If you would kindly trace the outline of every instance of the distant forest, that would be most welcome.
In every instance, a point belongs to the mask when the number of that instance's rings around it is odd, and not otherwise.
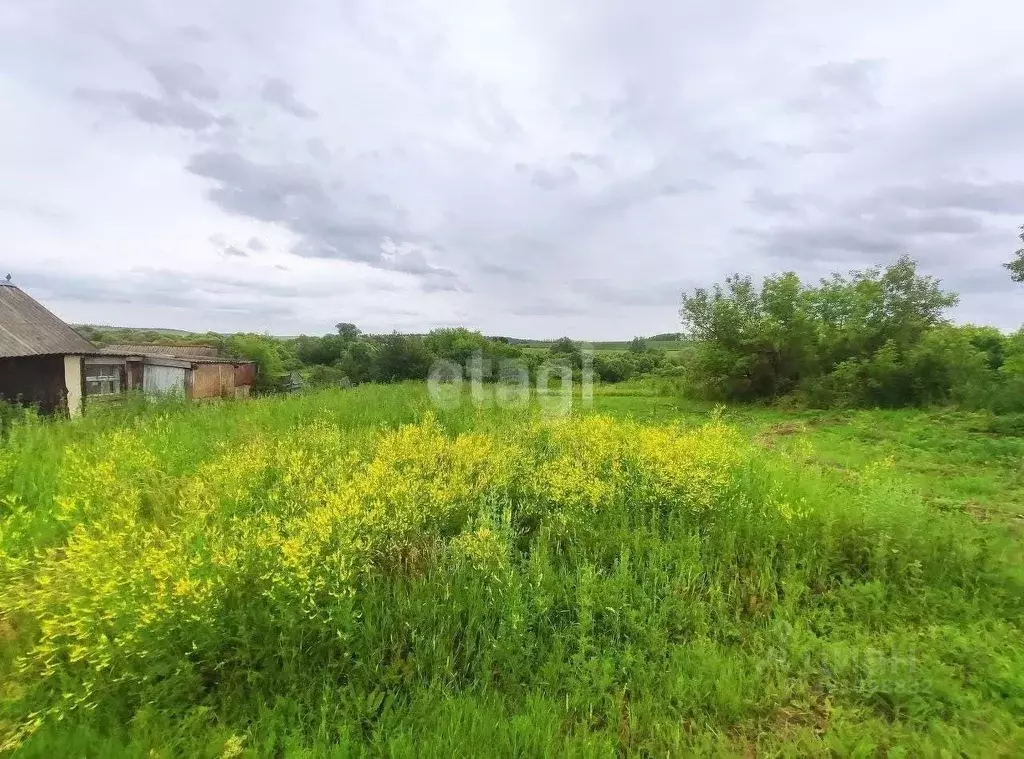
[[[492,380],[498,378],[502,361],[515,360],[532,372],[545,363],[559,362],[577,369],[582,367],[586,348],[594,351],[592,366],[598,380],[611,383],[643,378],[666,379],[677,393],[706,400],[769,403],[785,402],[808,407],[888,407],[950,405],[1009,413],[1024,413],[1024,328],[1009,334],[990,326],[956,325],[947,317],[960,296],[943,288],[936,278],[920,273],[916,261],[905,255],[888,266],[834,275],[810,284],[791,272],[768,276],[756,284],[752,277],[736,274],[713,286],[682,293],[680,315],[683,331],[585,345],[566,337],[550,340],[491,337],[463,328],[436,329],[426,334],[365,334],[354,323],[339,323],[330,335],[282,338],[255,334],[223,334],[81,326],[78,331],[97,344],[127,343],[204,344],[259,364],[259,391],[272,392],[297,378],[311,386],[425,379],[437,359],[467,366],[471,357],[481,356]],[[1005,267],[1014,281],[1024,282],[1024,248]]]
[[[318,336],[278,337],[251,333],[222,334],[214,332],[198,333],[169,329],[143,329],[76,324],[76,329],[95,345],[203,345],[217,348],[222,354],[255,361],[259,368],[258,391],[271,392],[288,387],[297,375],[303,384],[318,386],[426,379],[435,360],[447,360],[464,367],[474,355],[479,354],[495,380],[502,360],[517,360],[532,373],[545,362],[563,363],[579,370],[583,363],[584,348],[595,350],[592,366],[596,377],[603,382],[618,382],[649,375],[679,373],[690,344],[678,333],[666,333],[624,341],[605,341],[588,345],[565,337],[553,340],[533,340],[486,335],[464,328],[440,328],[425,334],[366,334],[352,323],[337,323],[335,333]]]

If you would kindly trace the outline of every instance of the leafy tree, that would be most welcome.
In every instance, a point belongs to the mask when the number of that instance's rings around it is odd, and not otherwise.
[[[628,350],[633,353],[642,353],[648,350],[648,345],[645,339],[639,336],[633,338],[628,345]]]
[[[431,331],[424,339],[424,345],[434,359],[441,359],[453,362],[460,366],[466,367],[473,356],[478,354],[493,373],[498,367],[497,363],[502,359],[522,357],[522,350],[505,341],[485,337],[479,332],[461,328],[441,328]]]
[[[578,352],[579,350],[574,341],[567,337],[561,337],[553,342],[550,347],[550,352],[553,354],[573,354]]]
[[[270,390],[277,386],[285,372],[285,362],[281,352],[281,341],[268,335],[250,334],[235,334],[228,338],[226,342],[227,349],[236,356],[254,362],[257,368],[256,390]]]
[[[1007,339],[1001,331],[994,327],[984,326],[966,325],[959,328],[967,337],[973,347],[985,354],[988,367],[995,372],[1003,365],[1007,348]]]
[[[357,326],[351,323],[345,323],[344,322],[336,324],[336,329],[339,337],[348,342],[354,341],[360,337],[361,333]]]
[[[392,382],[413,379],[425,379],[429,373],[431,358],[420,336],[395,333],[378,338],[378,347],[373,359],[370,375],[372,380],[378,382]]]
[[[1010,271],[1011,279],[1016,282],[1024,282],[1024,248],[1016,251],[1014,259],[1007,263],[1002,265]],[[1024,244],[1024,226],[1021,227],[1020,241]]]
[[[441,328],[431,331],[424,339],[424,346],[434,357],[454,362],[463,367],[477,351],[483,353],[488,351],[493,343],[479,332],[471,331],[465,328]]]
[[[638,376],[650,374],[667,366],[667,362],[663,351],[647,350],[641,353],[627,351],[599,352],[594,356],[593,368],[596,375],[602,382],[618,382],[627,380]]]
[[[303,365],[317,365],[328,366],[334,364],[342,355],[344,345],[339,335],[328,335],[321,337],[311,337],[303,335],[296,339],[295,346],[296,354]]]
[[[749,277],[734,275],[726,279],[724,286],[716,285],[710,290],[699,288],[691,295],[684,295],[681,316],[689,334],[702,345],[697,355],[698,373],[704,378],[711,396],[740,399],[771,398],[791,391],[802,376],[811,370],[815,354],[813,348],[816,337],[810,299],[794,273],[786,273],[765,279],[759,291]]]
[[[994,411],[1024,411],[1024,327],[1006,339],[1005,347],[1005,359],[998,372],[999,383],[993,403]]]
[[[360,383],[372,380],[375,357],[379,346],[375,342],[365,339],[359,339],[348,343],[343,352],[333,365],[340,370],[352,383]]]
[[[900,405],[936,395],[913,383],[910,356],[929,330],[944,324],[944,311],[957,303],[957,295],[941,290],[938,280],[918,274],[915,263],[905,255],[888,267],[834,275],[815,286],[805,286],[793,272],[770,276],[757,288],[750,277],[735,275],[711,289],[699,288],[683,297],[681,316],[689,335],[699,342],[694,370],[704,393],[713,397],[744,400],[771,399],[800,390],[815,398],[838,398],[845,402]]]
[[[837,363],[845,358],[875,352],[891,339],[902,349],[919,339],[924,330],[942,323],[944,312],[958,303],[958,295],[941,290],[939,281],[932,277],[918,274],[914,260],[905,255],[884,270],[877,268],[853,272],[847,277],[835,274],[811,292],[824,343],[826,361],[831,360]]]

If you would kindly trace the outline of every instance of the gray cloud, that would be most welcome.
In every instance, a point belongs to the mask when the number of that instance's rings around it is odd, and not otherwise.
[[[746,230],[742,232],[760,240],[763,253],[773,258],[795,261],[805,261],[842,262],[861,258],[866,261],[874,261],[886,256],[894,258],[906,251],[905,239],[878,229],[870,223],[861,223],[837,220],[827,224],[803,227],[791,226],[774,227],[758,231]]]
[[[805,200],[795,194],[781,193],[768,188],[758,187],[750,195],[747,202],[751,207],[760,212],[768,214],[798,214],[805,205]]]
[[[741,155],[733,151],[724,149],[711,151],[709,157],[712,162],[726,169],[735,170],[757,170],[763,168],[763,163],[759,160],[750,156]]]
[[[591,210],[600,213],[618,212],[662,198],[670,198],[691,194],[712,192],[713,186],[703,180],[684,176],[679,176],[677,172],[667,167],[667,163],[631,179],[625,180],[611,186],[599,195],[590,205]]]
[[[953,209],[1001,214],[1013,214],[1024,215],[1024,181],[973,182],[969,181],[943,181],[931,185],[894,187],[878,192],[869,202],[871,207],[894,205],[915,209]]]
[[[221,93],[211,82],[205,71],[193,62],[151,64],[147,69],[160,92],[156,96],[125,89],[112,89],[80,88],[78,92],[81,97],[98,104],[120,106],[136,119],[156,126],[175,127],[197,132],[207,130],[216,125],[223,125],[229,122],[208,107],[219,99]]]
[[[184,38],[196,42],[209,42],[212,38],[210,32],[200,26],[192,24],[188,24],[178,28],[178,33]]]
[[[950,288],[965,295],[965,301],[1010,292],[1009,279],[999,271],[999,245],[1011,236],[1000,229],[1007,222],[998,220],[998,216],[1022,207],[1017,192],[1020,188],[1015,182],[952,182],[943,180],[930,184],[884,187],[864,196],[833,204],[808,202],[801,207],[795,197],[778,198],[768,191],[759,194],[760,207],[775,206],[787,219],[785,224],[741,230],[741,237],[755,240],[761,253],[784,268],[803,267],[818,274],[891,262],[902,253],[910,253],[927,272],[939,275]],[[795,211],[811,209],[810,214]],[[976,302],[967,309],[980,307]]]
[[[560,297],[534,297],[510,307],[510,312],[516,316],[539,317],[552,317],[585,315],[589,312],[591,307],[584,303],[575,303],[569,302]]]
[[[638,285],[626,286],[612,281],[589,278],[578,278],[572,281],[571,288],[573,292],[585,296],[593,305],[602,306],[653,307],[669,305],[678,306],[682,292],[693,287],[695,283],[681,280],[666,282],[655,282]]]
[[[227,280],[218,283],[201,280],[174,272],[141,270],[115,279],[89,279],[37,272],[26,275],[23,283],[41,297],[74,302],[99,301],[126,305],[141,301],[151,306],[158,306],[184,310],[195,309],[226,310],[284,317],[293,315],[293,308],[287,303],[261,296],[256,288]],[[287,298],[297,293],[279,293]]]
[[[70,2],[61,14],[16,13],[0,29],[0,94],[15,116],[0,123],[0,164],[20,203],[0,203],[11,266],[31,270],[38,259],[94,283],[83,304],[125,303],[126,291],[110,285],[118,271],[141,292],[151,291],[138,266],[153,265],[208,281],[174,280],[179,292],[151,288],[157,304],[193,297],[189,314],[228,313],[259,297],[210,279],[226,269],[248,278],[270,272],[284,289],[299,281],[385,280],[403,286],[395,327],[462,322],[499,334],[572,334],[597,339],[674,330],[679,285],[710,283],[735,270],[759,275],[788,267],[807,277],[884,262],[906,251],[965,293],[964,314],[1012,327],[1021,321],[999,265],[1016,247],[1016,226],[1024,220],[1023,62],[1017,33],[1024,11],[990,0],[935,9],[919,0],[894,5],[874,0],[839,8],[729,0],[720,12],[694,13],[685,3],[565,0],[556,14],[537,0],[509,4],[497,25],[489,8],[302,1],[300,11],[266,2],[216,4],[185,0],[154,9],[126,0],[105,0],[85,10]],[[299,291],[265,294],[311,326],[323,318]]]
[[[299,101],[295,94],[294,88],[287,82],[279,78],[273,77],[265,80],[261,93],[264,100],[277,106],[297,117],[307,119],[313,118],[318,114],[314,110]]]
[[[306,298],[344,295],[367,289],[379,292],[393,291],[393,287],[385,283],[340,285],[333,283],[296,285],[263,279],[259,282],[221,275],[193,275],[166,269],[139,267],[118,278],[79,278],[49,272],[29,271],[21,278],[23,285],[47,297],[69,301],[101,301],[126,304],[142,301],[150,304],[183,309],[209,309],[264,315],[294,316],[295,301]]]
[[[804,93],[792,100],[791,105],[799,111],[811,111],[835,109],[854,110],[877,107],[877,89],[884,71],[884,62],[877,60],[857,60],[853,61],[831,61],[810,68]]]
[[[483,261],[477,265],[478,271],[488,276],[494,277],[507,282],[527,283],[535,281],[535,275],[531,272],[509,266]]]
[[[198,100],[210,102],[218,100],[220,96],[219,90],[210,81],[206,73],[196,63],[184,62],[156,64],[149,66],[149,71],[166,97],[172,99],[180,99],[189,96]]]
[[[110,91],[80,90],[81,96],[96,103],[121,106],[136,119],[156,126],[175,127],[193,131],[202,131],[220,122],[218,117],[213,113],[185,100],[159,98],[141,93],[129,91]]]
[[[574,151],[567,156],[568,160],[578,165],[592,168],[603,171],[607,171],[611,164],[610,160],[605,156],[597,154]]]
[[[558,170],[538,169],[532,172],[531,180],[534,185],[546,190],[554,190],[573,185],[578,181],[579,177],[575,170],[570,166],[565,166]]]
[[[187,167],[190,172],[214,181],[215,185],[208,193],[210,199],[227,212],[267,223],[279,224],[300,238],[291,251],[297,255],[314,258],[338,259],[362,263],[381,269],[419,276],[430,289],[456,288],[458,280],[454,272],[428,262],[422,250],[402,246],[431,247],[429,241],[403,228],[396,212],[390,221],[382,221],[371,217],[369,210],[365,216],[358,215],[333,196],[328,185],[319,178],[311,166],[303,164],[259,164],[236,153],[211,150],[193,155]]]

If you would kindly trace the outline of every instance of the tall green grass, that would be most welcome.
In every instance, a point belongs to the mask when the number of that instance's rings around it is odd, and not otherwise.
[[[841,479],[809,463],[798,447],[766,451],[713,417],[683,426],[597,419],[543,422],[527,411],[432,409],[423,386],[372,387],[199,407],[173,404],[110,409],[72,424],[29,419],[13,426],[0,454],[0,570],[7,593],[0,602],[0,741],[28,756],[598,755],[764,754],[812,755],[1014,755],[1024,748],[1024,575],[1018,543],[1005,527],[933,508],[876,462],[847,471]],[[167,600],[151,584],[161,582],[194,606],[168,605],[164,617],[142,618]],[[358,546],[337,537],[366,513]],[[190,585],[209,580],[210,594],[190,596]],[[358,489],[362,512],[344,511]],[[125,584],[107,591],[99,575]],[[82,620],[111,625],[102,635]]]

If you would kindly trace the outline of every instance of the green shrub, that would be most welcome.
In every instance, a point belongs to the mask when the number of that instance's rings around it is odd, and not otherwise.
[[[767,277],[759,289],[749,277],[733,276],[710,290],[700,288],[685,296],[681,313],[692,337],[699,341],[693,363],[693,388],[705,398],[728,400],[776,400],[787,395],[813,406],[894,407],[949,404],[1010,410],[1023,408],[1019,338],[1008,338],[995,329],[971,326],[955,327],[943,318],[943,312],[957,302],[957,295],[942,290],[937,279],[918,274],[915,262],[904,256],[890,267],[835,275],[814,286],[805,285],[792,273]]]

